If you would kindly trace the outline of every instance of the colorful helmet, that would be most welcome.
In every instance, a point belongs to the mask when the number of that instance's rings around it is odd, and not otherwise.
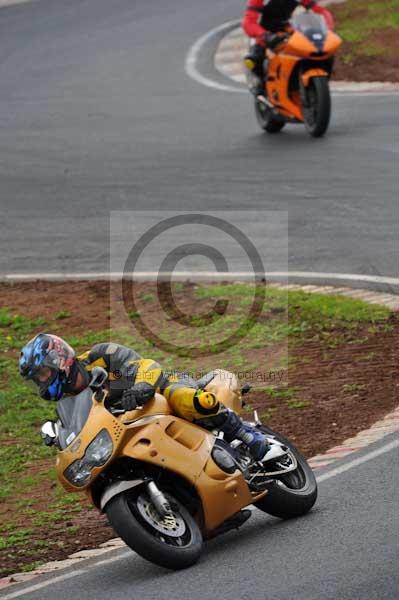
[[[75,351],[64,340],[55,335],[40,333],[31,340],[22,348],[19,363],[19,371],[22,377],[27,380],[33,381],[39,389],[40,396],[47,400],[59,400],[65,391],[65,387],[69,382],[72,368],[75,362]]]

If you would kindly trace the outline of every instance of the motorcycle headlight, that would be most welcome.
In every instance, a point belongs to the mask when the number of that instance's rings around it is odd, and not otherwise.
[[[97,466],[102,466],[110,457],[112,453],[113,447],[112,441],[111,437],[108,432],[104,429],[99,433],[89,445],[86,450],[84,457],[86,463],[92,467]]]
[[[91,474],[91,468],[84,463],[84,458],[73,462],[64,472],[64,477],[74,485],[79,487],[84,485],[90,480]]]
[[[84,455],[82,458],[75,461],[63,472],[66,479],[76,486],[83,486],[90,480],[91,474],[91,470],[95,467],[104,465],[111,456],[113,449],[112,439],[108,432],[105,429],[100,432],[88,446]]]

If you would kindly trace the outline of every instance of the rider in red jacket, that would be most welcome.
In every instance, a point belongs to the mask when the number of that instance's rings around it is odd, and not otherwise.
[[[246,10],[242,22],[242,27],[246,34],[253,40],[249,53],[245,58],[245,65],[258,77],[258,83],[255,87],[254,91],[256,94],[263,93],[264,87],[264,73],[263,64],[265,57],[265,49],[268,45],[271,49],[278,39],[277,32],[284,30],[286,28],[294,10],[300,5],[317,13],[323,16],[330,30],[334,27],[334,22],[331,14],[328,10],[321,6],[314,0],[247,0]]]

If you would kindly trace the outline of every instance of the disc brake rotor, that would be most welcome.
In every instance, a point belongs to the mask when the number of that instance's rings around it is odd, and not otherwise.
[[[157,511],[148,497],[140,495],[137,500],[137,508],[143,519],[155,529],[161,533],[170,537],[180,537],[186,532],[186,526],[185,522],[181,516],[175,513],[162,517]]]

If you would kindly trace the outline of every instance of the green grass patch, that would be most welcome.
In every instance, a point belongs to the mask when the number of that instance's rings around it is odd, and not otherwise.
[[[337,24],[336,29],[338,34],[342,37],[344,41],[350,43],[350,48],[346,47],[340,52],[342,60],[347,63],[351,63],[356,56],[374,57],[381,56],[390,50],[389,43],[377,42],[373,41],[373,35],[382,31],[394,29],[399,30],[399,0],[387,0],[383,2],[367,2],[364,0],[348,0],[344,3],[333,7],[333,11],[336,17]]]
[[[55,320],[64,320],[71,317],[71,313],[67,311],[63,310],[62,310],[58,312],[54,315]]]
[[[367,390],[367,386],[364,384],[358,384],[354,383],[352,384],[347,384],[343,386],[343,391],[346,393],[352,394]]]
[[[288,408],[291,409],[302,409],[307,407],[308,405],[309,407],[309,402],[305,401],[295,400],[289,400],[287,403]]]
[[[39,567],[42,563],[42,561],[34,561],[34,562],[26,564],[24,564],[21,568],[21,572],[28,572],[33,571]]]
[[[360,42],[365,40],[371,32],[393,27],[399,29],[399,0],[387,0],[383,2],[368,2],[364,0],[347,0],[344,4],[335,9],[339,17],[337,28],[338,33],[342,36],[344,40],[355,42]]]
[[[154,302],[156,299],[156,295],[153,293],[146,293],[141,296],[142,301],[148,303]]]
[[[16,547],[14,546],[29,544],[30,542],[30,537],[33,532],[33,528],[20,528],[14,533],[12,533],[6,537],[0,537],[0,549],[11,548]]]

